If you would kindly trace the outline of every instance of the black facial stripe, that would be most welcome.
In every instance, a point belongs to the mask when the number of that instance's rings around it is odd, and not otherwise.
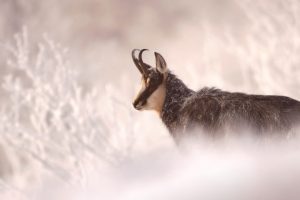
[[[150,86],[145,89],[145,90],[141,95],[141,100],[143,100],[143,104],[145,104],[147,99],[151,96],[151,95],[159,86],[160,85],[155,85],[157,84]]]
[[[147,101],[147,100],[155,90],[159,87],[163,80],[163,75],[159,73],[158,72],[155,76],[155,78],[153,77],[152,79],[150,76],[150,82],[149,86],[146,86],[146,88],[140,95],[136,101],[137,102],[138,102],[142,101],[142,105],[145,105]]]

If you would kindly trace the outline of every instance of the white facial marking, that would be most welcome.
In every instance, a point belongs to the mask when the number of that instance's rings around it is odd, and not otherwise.
[[[154,110],[158,112],[161,112],[162,108],[165,98],[166,92],[165,83],[163,80],[163,83],[158,86],[158,87],[148,98],[145,105],[142,105],[142,102],[139,102],[136,106],[138,110]],[[142,79],[141,84],[141,88],[138,93],[136,98],[138,98],[145,90],[150,81],[150,78],[148,78],[147,77],[146,82]]]
[[[147,102],[145,106],[144,107],[145,110],[155,110],[159,112],[161,112],[162,107],[164,102],[166,90],[165,87],[166,86],[162,83],[150,96],[147,100]]]
[[[148,85],[150,81],[150,78],[147,78],[146,83]]]

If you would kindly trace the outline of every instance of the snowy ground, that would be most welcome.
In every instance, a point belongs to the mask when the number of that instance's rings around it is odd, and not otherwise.
[[[155,113],[135,111],[131,105],[140,77],[130,58],[131,48],[145,48],[161,52],[167,60],[169,67],[193,89],[205,86],[216,86],[225,90],[264,94],[280,94],[300,99],[300,4],[297,0],[239,1],[230,0],[218,1],[135,1],[55,0],[41,3],[41,1],[3,0],[0,10],[3,16],[0,20],[0,79],[1,83],[0,130],[0,199],[10,200],[27,199],[73,199],[77,200],[102,199],[127,200],[180,199],[256,199],[270,200],[285,199],[300,199],[300,141],[296,138],[290,141],[257,143],[256,140],[231,138],[219,143],[211,143],[203,138],[199,148],[185,151],[178,150]],[[153,55],[148,54],[145,59],[153,64]]]

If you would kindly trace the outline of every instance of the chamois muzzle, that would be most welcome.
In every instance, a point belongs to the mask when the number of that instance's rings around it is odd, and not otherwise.
[[[137,100],[133,102],[133,107],[138,110],[141,110],[143,106],[145,103],[139,100]]]

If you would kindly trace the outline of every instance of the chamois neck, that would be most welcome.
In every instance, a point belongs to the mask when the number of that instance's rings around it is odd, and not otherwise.
[[[194,92],[194,91],[190,89],[178,78],[173,74],[170,71],[167,75],[166,80],[166,94],[164,104],[162,109],[161,116],[162,120],[167,127],[170,131],[170,132],[174,131],[172,127],[173,127],[173,123],[177,120],[179,112],[183,104],[187,97],[191,96]]]
[[[186,86],[182,81],[173,74],[170,72],[169,72],[166,78],[166,100],[173,100],[169,103],[174,102],[180,102],[184,101],[185,98],[191,95],[194,91],[193,91]],[[169,102],[164,102],[167,103]]]

